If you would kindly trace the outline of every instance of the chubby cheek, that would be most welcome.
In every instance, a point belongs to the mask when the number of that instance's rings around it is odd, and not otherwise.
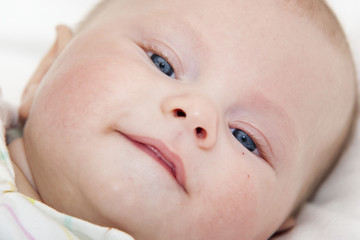
[[[198,212],[195,214],[199,216],[197,223],[201,225],[197,228],[207,230],[198,234],[203,234],[201,239],[239,239],[239,235],[244,239],[266,239],[272,235],[287,213],[289,204],[286,200],[287,193],[282,191],[282,188],[275,173],[267,163],[257,159],[245,158],[238,161],[233,161],[229,160],[229,165],[219,164],[214,171],[211,178],[207,178],[206,185],[200,187],[211,190],[198,193],[203,196],[199,200],[196,207]],[[216,229],[222,229],[225,231],[216,231]]]
[[[67,171],[69,178],[73,178],[72,173],[76,176],[76,172],[79,167],[74,159],[84,150],[96,145],[99,136],[107,130],[114,118],[114,108],[126,108],[129,96],[125,94],[132,94],[136,91],[129,87],[130,78],[123,75],[136,76],[128,73],[119,74],[120,69],[114,67],[117,63],[109,58],[104,58],[103,65],[101,59],[89,58],[84,62],[65,54],[49,71],[40,85],[27,122],[28,143],[32,142],[31,151],[34,169],[39,169],[36,175],[41,176],[45,175],[47,171],[39,172],[47,168],[59,173],[61,169],[74,169],[74,171]],[[72,161],[64,162],[71,155]],[[55,160],[51,162],[46,159],[50,157]],[[79,159],[84,159],[84,156],[78,156]],[[54,176],[47,175],[43,179]]]
[[[88,68],[83,68],[81,69],[71,69],[62,75],[57,75],[52,78],[51,74],[47,76],[49,80],[45,83],[39,93],[38,97],[39,101],[35,102],[35,106],[42,107],[41,112],[48,113],[50,118],[54,118],[53,121],[58,121],[66,126],[70,127],[86,123],[84,120],[90,116],[94,117],[98,116],[101,112],[98,112],[97,105],[100,105],[99,99],[101,99],[104,91],[106,91],[105,87],[95,81],[91,71],[87,72]]]
[[[255,182],[252,178],[251,173],[243,172],[237,173],[237,176],[232,177],[228,170],[227,175],[217,177],[212,184],[216,187],[206,194],[206,196],[200,199],[196,207],[196,214],[199,218],[193,230],[197,231],[196,235],[200,235],[199,239],[238,239],[240,235],[244,239],[252,239],[259,213],[258,212],[258,196]],[[224,184],[218,184],[225,178],[230,180]],[[197,230],[201,228],[201,232]]]

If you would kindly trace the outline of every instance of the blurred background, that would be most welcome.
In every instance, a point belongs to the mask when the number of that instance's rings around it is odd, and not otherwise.
[[[0,86],[2,90],[4,98],[15,105],[19,103],[22,90],[26,82],[31,76],[40,60],[52,43],[55,37],[55,26],[59,24],[64,24],[74,27],[86,14],[98,0],[0,0]],[[360,0],[329,0],[327,1],[337,15],[345,30],[348,36],[350,44],[353,50],[355,60],[359,70],[360,62]]]

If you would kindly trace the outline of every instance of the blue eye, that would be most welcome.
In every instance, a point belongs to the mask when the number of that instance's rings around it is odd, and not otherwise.
[[[257,147],[255,143],[250,136],[243,131],[239,129],[231,129],[233,136],[246,148],[251,152],[256,153],[258,153]]]
[[[175,77],[174,71],[171,65],[162,57],[156,54],[154,54],[150,55],[150,57],[153,62],[158,69],[166,75],[173,78]]]

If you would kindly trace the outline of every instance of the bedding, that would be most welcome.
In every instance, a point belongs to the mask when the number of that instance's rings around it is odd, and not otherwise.
[[[19,102],[21,91],[55,36],[55,25],[61,23],[73,26],[79,21],[97,0],[36,0],[32,1],[18,0],[0,1],[0,86],[7,101],[16,106]],[[353,139],[333,171],[324,182],[311,200],[307,202],[298,217],[296,226],[289,232],[271,239],[276,240],[314,240],[324,239],[328,240],[349,239],[360,239],[360,128],[357,128]],[[359,0],[327,0],[338,16],[348,37],[359,73],[360,59],[360,4]],[[360,125],[359,119],[356,125]]]

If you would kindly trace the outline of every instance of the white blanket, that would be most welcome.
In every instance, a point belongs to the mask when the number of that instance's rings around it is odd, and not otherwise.
[[[4,97],[15,105],[19,102],[21,91],[26,81],[31,75],[41,58],[45,53],[55,36],[54,25],[64,23],[71,26],[78,22],[97,0],[35,0],[31,1],[23,0],[0,1],[0,85],[3,90]],[[288,233],[275,239],[278,240],[337,240],[341,239],[352,240],[360,239],[360,127],[350,147],[334,170],[321,187],[313,199],[305,205],[298,218],[296,227]],[[360,0],[328,0],[329,4],[335,11],[343,25],[353,51],[355,60],[359,70],[360,62]]]

